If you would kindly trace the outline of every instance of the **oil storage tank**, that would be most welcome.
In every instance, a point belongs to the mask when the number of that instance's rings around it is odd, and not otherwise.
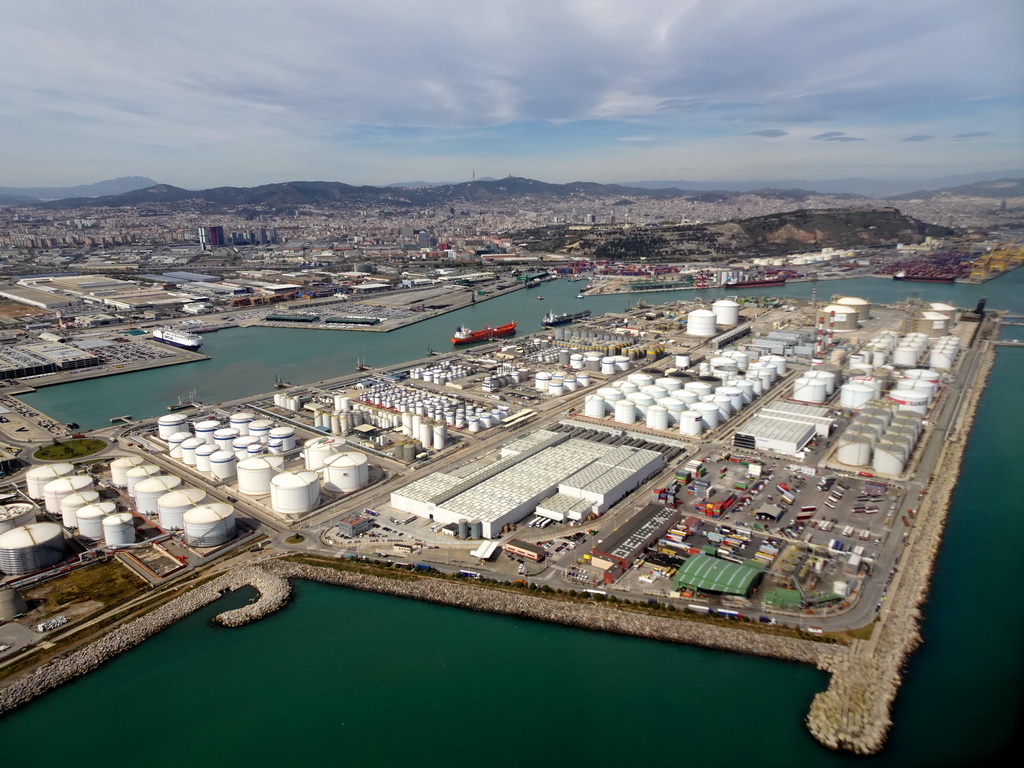
[[[183,431],[187,431],[187,417],[183,414],[169,414],[158,418],[158,434],[159,438],[165,441],[173,434]]]
[[[78,527],[77,513],[79,509],[99,501],[100,496],[98,492],[94,490],[84,490],[80,492],[70,494],[60,499],[60,511],[62,519],[62,523],[67,529]]]
[[[26,490],[29,497],[35,500],[42,500],[44,496],[43,488],[49,481],[70,475],[74,472],[74,466],[69,463],[61,462],[57,463],[35,466],[28,470],[26,474]]]
[[[722,299],[712,303],[712,310],[716,317],[718,326],[731,326],[739,324],[740,305],[735,301],[730,299]]]
[[[108,501],[100,501],[81,508],[76,513],[79,537],[94,541],[99,541],[104,539],[103,521],[106,517],[117,512],[116,503]]]
[[[145,459],[135,456],[122,456],[110,462],[111,482],[117,487],[125,487],[127,481],[126,474],[127,470],[144,463]]]
[[[136,509],[140,514],[149,515],[156,515],[158,511],[158,500],[168,493],[177,489],[182,486],[181,478],[171,475],[158,475],[139,481],[135,487],[135,499]]]
[[[320,470],[327,458],[341,452],[345,451],[347,444],[345,439],[340,437],[321,437],[306,442],[302,450],[305,468],[312,471]]]
[[[93,489],[94,485],[93,479],[86,475],[73,475],[66,477],[58,478],[47,483],[43,488],[45,509],[52,514],[61,514],[60,502],[64,497]]]
[[[35,522],[35,509],[34,505],[27,503],[15,503],[0,507],[0,534],[17,527]]]
[[[166,530],[181,530],[184,526],[184,514],[191,509],[202,504],[206,498],[206,492],[197,488],[183,488],[166,493],[157,499],[157,508],[160,527]]]
[[[283,457],[269,455],[267,456],[247,458],[237,463],[236,468],[239,493],[249,496],[259,496],[269,494],[271,488],[270,483],[272,478],[283,466]]]
[[[213,477],[224,480],[234,477],[236,473],[237,458],[233,451],[225,451],[221,450],[209,455],[210,472]]]
[[[314,509],[320,500],[320,477],[316,472],[306,471],[280,473],[271,479],[271,505],[274,512],[283,516],[291,516],[303,514]]]
[[[127,512],[119,512],[105,517],[102,522],[105,545],[113,547],[130,545],[135,543],[134,515]]]
[[[694,336],[705,337],[715,336],[716,332],[717,315],[713,311],[702,309],[690,311],[687,316],[687,321],[686,334]]]
[[[186,540],[192,547],[213,547],[223,545],[235,537],[236,523],[234,510],[230,505],[222,503],[210,503],[198,506],[184,513],[183,521]]]
[[[239,429],[239,436],[247,436],[249,433],[249,425],[257,418],[253,412],[243,411],[230,415],[229,422],[231,428]]]
[[[365,454],[353,451],[336,454],[326,460],[321,470],[323,478],[323,485],[326,490],[334,492],[352,492],[369,484],[369,460]]]
[[[161,474],[162,470],[159,466],[152,464],[142,464],[126,471],[126,489],[130,498],[133,494],[135,485],[141,480],[156,475]]]
[[[0,571],[9,575],[24,575],[57,564],[63,559],[65,552],[65,544],[61,527],[55,523],[43,522],[17,527],[0,535]]]

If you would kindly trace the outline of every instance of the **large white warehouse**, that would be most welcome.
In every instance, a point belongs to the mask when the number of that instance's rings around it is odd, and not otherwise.
[[[463,479],[437,472],[390,494],[394,509],[447,524],[479,520],[484,538],[494,538],[500,535],[504,526],[517,522],[534,511],[540,501],[560,490],[563,495],[572,494],[589,508],[605,509],[649,477],[665,464],[659,452],[610,446],[540,429],[505,447],[500,460]]]

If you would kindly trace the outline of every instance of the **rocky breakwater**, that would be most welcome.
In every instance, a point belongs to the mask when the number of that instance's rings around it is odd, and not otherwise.
[[[832,749],[845,749],[861,754],[872,754],[882,749],[891,725],[891,707],[902,682],[902,671],[909,657],[922,641],[920,632],[921,606],[926,600],[935,561],[941,543],[943,530],[977,404],[994,361],[994,354],[989,347],[981,358],[976,381],[945,444],[933,474],[933,482],[924,503],[917,513],[917,524],[909,540],[890,592],[889,604],[880,624],[869,641],[855,641],[848,655],[837,659],[828,688],[813,699],[806,721],[808,729],[819,742]]]
[[[276,560],[265,567],[281,577],[303,579],[474,610],[662,641],[683,643],[816,665],[822,669],[832,669],[847,652],[845,647],[694,621],[650,615],[611,605],[579,602],[464,584],[426,577],[405,580]]]
[[[290,594],[290,585],[284,580],[255,567],[246,567],[233,571],[188,591],[140,617],[113,628],[99,639],[73,651],[67,653],[11,681],[0,689],[0,714],[24,705],[37,696],[96,668],[109,659],[139,644],[151,636],[220,598],[224,593],[248,586],[256,588],[260,593],[260,598],[250,605],[220,614],[216,619],[226,626],[238,626],[262,617],[284,604]]]

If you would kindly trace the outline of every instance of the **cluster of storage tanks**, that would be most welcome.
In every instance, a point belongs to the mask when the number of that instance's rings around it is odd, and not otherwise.
[[[879,367],[889,365],[896,367],[911,368],[917,367],[927,356],[929,367],[944,370],[951,369],[960,350],[960,337],[947,335],[935,336],[916,332],[901,336],[893,331],[884,331],[873,338],[857,353],[850,355],[850,368]]]
[[[713,303],[710,309],[697,309],[687,313],[686,334],[701,337],[710,337],[716,335],[719,329],[735,326],[739,323],[739,317],[740,305],[732,299],[723,299]]]
[[[539,340],[542,348],[549,345],[571,350],[577,353],[596,355],[600,357],[613,356],[623,356],[630,360],[639,360],[645,364],[659,358],[665,354],[663,345],[639,341],[635,336],[598,331],[583,330],[576,327],[570,326],[563,328],[554,328],[552,340]],[[551,352],[541,350],[539,362],[554,362],[549,358]]]
[[[401,429],[403,433],[421,442],[424,449],[442,450],[447,444],[447,428],[464,429],[474,433],[497,426],[512,412],[509,406],[499,404],[486,408],[464,399],[384,382],[373,385],[361,397],[371,412],[370,422],[383,429]]]
[[[770,388],[779,375],[777,368],[761,368],[752,373],[748,366],[745,376],[703,381],[684,376],[669,376],[656,379],[648,374],[634,373],[608,387],[599,388],[594,394],[585,398],[584,416],[604,419],[609,412],[616,423],[634,424],[643,420],[647,428],[661,431],[678,430],[680,434],[693,437],[698,436],[706,429],[714,429]]]
[[[903,472],[918,441],[923,427],[923,419],[920,414],[908,411],[895,410],[883,401],[874,401],[863,409],[852,421],[838,442],[836,456],[838,461],[852,467],[872,467],[875,473],[897,476]]]

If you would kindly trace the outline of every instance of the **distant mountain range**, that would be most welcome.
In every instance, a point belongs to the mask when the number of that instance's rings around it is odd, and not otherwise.
[[[797,186],[788,188],[772,187],[733,189],[704,189],[657,185],[692,184],[688,182],[638,182],[642,186],[585,182],[557,184],[517,177],[437,185],[356,186],[338,182],[297,181],[249,187],[220,187],[203,190],[189,190],[165,184],[151,184],[141,188],[133,185],[153,180],[133,177],[86,186],[90,194],[43,201],[8,201],[9,205],[31,205],[54,210],[89,206],[106,207],[189,204],[201,209],[252,207],[279,209],[303,206],[356,205],[396,208],[431,205],[458,206],[499,202],[504,200],[618,197],[622,206],[640,198],[661,199],[683,198],[708,202],[726,202],[741,194],[753,194],[773,199],[786,198],[798,204],[823,191],[820,187],[813,191]],[[944,193],[994,198],[1024,197],[1024,178],[1003,178],[983,180],[959,186],[908,192],[891,199],[930,198]],[[116,194],[92,195],[105,185],[119,185],[134,187]],[[35,188],[35,194],[54,193],[59,189]],[[793,181],[794,185],[816,186],[822,182]],[[25,189],[0,188],[0,195],[7,189],[24,196]],[[849,197],[862,196],[844,192]]]
[[[93,198],[117,195],[152,186],[159,183],[150,178],[146,177],[131,176],[102,181],[91,184],[68,187],[8,187],[0,186],[0,201],[11,197],[23,202],[7,204],[28,204],[41,201],[72,198]]]

